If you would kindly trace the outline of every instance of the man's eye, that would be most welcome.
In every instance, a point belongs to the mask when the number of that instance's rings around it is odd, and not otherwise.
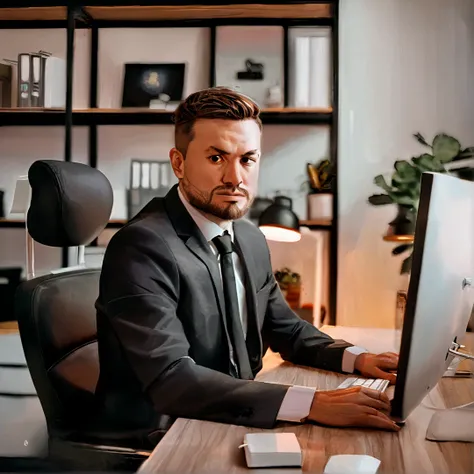
[[[217,163],[222,159],[220,155],[212,155],[214,156],[210,156],[209,158],[212,162]]]
[[[248,157],[243,157],[241,161],[244,164],[249,165],[253,165],[255,162],[255,160]]]

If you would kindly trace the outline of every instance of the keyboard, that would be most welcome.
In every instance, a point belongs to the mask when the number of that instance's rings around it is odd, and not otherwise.
[[[375,390],[383,392],[385,391],[389,384],[389,381],[384,379],[371,379],[356,377],[349,377],[340,384],[337,388],[342,389],[348,388],[356,386],[361,386],[369,388]]]

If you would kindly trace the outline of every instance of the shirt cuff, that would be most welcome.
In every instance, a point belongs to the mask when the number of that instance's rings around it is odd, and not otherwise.
[[[309,414],[316,390],[315,388],[300,386],[291,386],[286,393],[277,416],[277,420],[281,421],[298,422],[302,422]]]
[[[342,371],[348,373],[354,373],[354,369],[355,363],[357,356],[363,353],[367,353],[370,352],[361,347],[356,346],[352,346],[345,349],[343,356],[342,363]]]

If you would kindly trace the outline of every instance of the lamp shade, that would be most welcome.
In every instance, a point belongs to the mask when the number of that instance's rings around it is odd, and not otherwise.
[[[268,240],[284,242],[296,242],[301,239],[301,235],[299,231],[299,220],[297,216],[292,210],[292,200],[284,196],[276,196],[273,203],[262,212],[259,219],[259,228]]]

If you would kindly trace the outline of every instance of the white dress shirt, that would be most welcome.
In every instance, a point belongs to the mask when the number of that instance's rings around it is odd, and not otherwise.
[[[295,386],[291,386],[288,390],[284,398],[278,414],[277,419],[283,421],[299,422],[308,416],[316,389],[311,387]],[[191,205],[183,195],[180,188],[178,186],[178,192],[180,199],[200,230],[218,259],[220,268],[220,257],[216,248],[212,241],[216,237],[222,235],[224,231],[228,231],[233,242],[234,238],[233,226],[231,220],[226,226],[220,226],[206,218],[203,214]],[[245,337],[247,333],[248,316],[244,280],[244,273],[243,268],[237,253],[233,252],[234,273],[235,272],[240,317],[242,325]],[[344,351],[342,363],[342,371],[348,373],[353,373],[354,369],[355,360],[358,355],[367,351],[360,347],[353,346],[348,348]]]

